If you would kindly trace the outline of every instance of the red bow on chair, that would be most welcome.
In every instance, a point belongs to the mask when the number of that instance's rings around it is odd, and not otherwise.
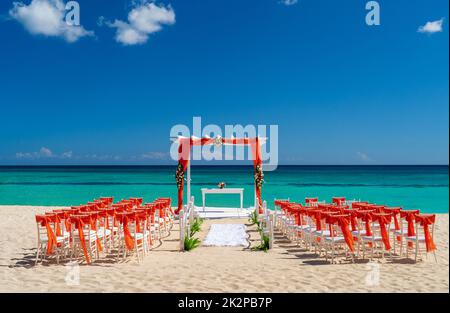
[[[122,225],[123,226],[124,238],[126,246],[128,250],[133,250],[134,246],[134,242],[133,238],[129,229],[129,222],[134,219],[133,217],[134,213],[126,212],[128,213],[119,213],[118,216],[119,221]]]
[[[41,224],[41,226],[45,227],[47,231],[47,255],[49,255],[53,253],[53,247],[57,244],[57,240],[55,235],[52,229],[50,224],[51,222],[49,216],[36,215],[36,222]]]
[[[386,226],[390,224],[391,223],[392,215],[387,213],[374,213],[373,216],[374,220],[378,221],[380,228],[381,236],[386,250],[390,250],[391,248],[390,244],[388,231]]]
[[[330,226],[330,236],[333,236],[333,232],[332,227],[333,224],[337,224],[340,228],[343,235],[345,241],[347,245],[352,253],[354,250],[354,244],[353,237],[349,228],[350,220],[350,215],[334,215],[332,214],[327,216],[326,221]]]
[[[84,225],[89,224],[90,224],[91,220],[89,216],[72,216],[71,219],[71,223],[75,224],[75,226],[78,230],[79,238],[83,253],[86,259],[86,261],[89,265],[90,261],[89,254],[88,255],[84,234],[83,229]]]
[[[429,226],[435,223],[435,221],[436,215],[432,214],[434,215],[417,215],[416,217],[416,221],[420,223],[423,226],[424,230],[425,239],[426,247],[427,252],[431,252],[435,250],[436,250],[436,246],[431,235],[429,228]]]
[[[401,218],[405,218],[408,224],[408,229],[407,236],[410,237],[415,236],[415,216],[419,214],[420,211],[418,210],[413,210],[409,211],[401,211],[400,214]],[[413,244],[412,242],[408,242],[408,247],[412,248]]]

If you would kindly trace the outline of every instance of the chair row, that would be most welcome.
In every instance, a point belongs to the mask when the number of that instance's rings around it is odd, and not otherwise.
[[[320,255],[334,263],[336,255],[342,252],[346,257],[350,257],[353,262],[355,257],[365,258],[369,252],[371,260],[377,255],[384,258],[385,254],[409,257],[413,251],[415,262],[422,253],[433,253],[436,262],[434,234],[436,215],[432,214],[421,214],[419,210],[405,210],[400,207],[392,207],[354,200],[349,201],[342,197],[334,197],[332,203],[319,202],[317,198],[305,198],[305,204],[291,202],[289,199],[283,200],[275,200],[275,224],[284,235]]]
[[[112,254],[124,259],[130,255],[135,254],[139,262],[162,237],[167,235],[172,227],[174,215],[171,206],[171,198],[159,198],[151,203],[143,204],[142,198],[132,198],[114,203],[112,197],[104,197],[83,205],[47,212],[43,215],[36,215],[37,235],[38,240],[36,256],[36,264],[40,259],[55,258],[58,264],[61,258],[66,261],[83,260],[88,264],[93,261]]]

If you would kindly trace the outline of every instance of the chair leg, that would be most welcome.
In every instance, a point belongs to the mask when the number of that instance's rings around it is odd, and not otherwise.
[[[332,264],[334,264],[335,249],[334,240],[332,243]]]
[[[434,258],[436,263],[438,263],[436,253],[437,252],[433,251]]]
[[[399,254],[400,258],[403,254],[403,239],[405,238],[401,237],[400,246],[400,256]]]
[[[139,248],[137,244],[137,241],[135,244],[135,250],[137,258],[138,263],[140,263],[140,259]]]
[[[396,254],[396,237],[394,232],[393,241],[393,246],[394,254]]]
[[[415,262],[417,262],[418,250],[419,246],[419,242],[417,240],[416,243],[416,245],[415,249],[416,247],[415,252]]]
[[[37,265],[39,258],[40,251],[41,247],[41,243],[39,241],[37,250],[36,255],[35,265]]]

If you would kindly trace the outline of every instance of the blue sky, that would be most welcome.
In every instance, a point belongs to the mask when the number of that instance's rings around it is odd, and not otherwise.
[[[279,158],[281,164],[449,164],[449,123],[448,0],[380,1],[381,26],[368,26],[365,22],[367,0],[342,1],[304,0],[283,2],[279,0],[156,1],[158,8],[134,22],[128,17],[129,12],[151,4],[126,0],[95,1],[79,0],[82,28],[76,34],[62,27],[53,33],[51,20],[44,28],[29,19],[41,12],[13,10],[13,1],[0,1],[0,164],[154,164],[171,163],[167,159],[170,127],[179,123],[191,125],[193,116],[201,116],[204,124],[279,124]],[[32,0],[23,0],[23,5],[28,6]],[[427,31],[418,31],[422,25]]]

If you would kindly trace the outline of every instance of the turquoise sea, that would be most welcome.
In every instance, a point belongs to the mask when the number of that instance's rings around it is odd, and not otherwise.
[[[449,175],[448,166],[280,166],[275,172],[265,172],[265,183],[263,187],[263,199],[268,201],[269,207],[273,207],[273,198],[289,198],[294,201],[303,201],[305,197],[318,197],[322,200],[330,201],[332,196],[344,196],[392,206],[401,206],[408,209],[418,208],[426,212],[448,212],[449,204]],[[170,196],[176,204],[175,166],[38,166],[34,167],[0,167],[0,205],[77,205],[101,196],[114,196],[115,200],[131,197],[143,197],[145,201],[150,201],[157,197]],[[192,166],[192,193],[195,197],[197,206],[201,204],[201,195],[200,188],[205,187],[215,188],[218,182],[224,181],[228,187],[244,187],[244,206],[253,205],[253,166]],[[239,195],[208,195],[207,206],[239,206]]]

